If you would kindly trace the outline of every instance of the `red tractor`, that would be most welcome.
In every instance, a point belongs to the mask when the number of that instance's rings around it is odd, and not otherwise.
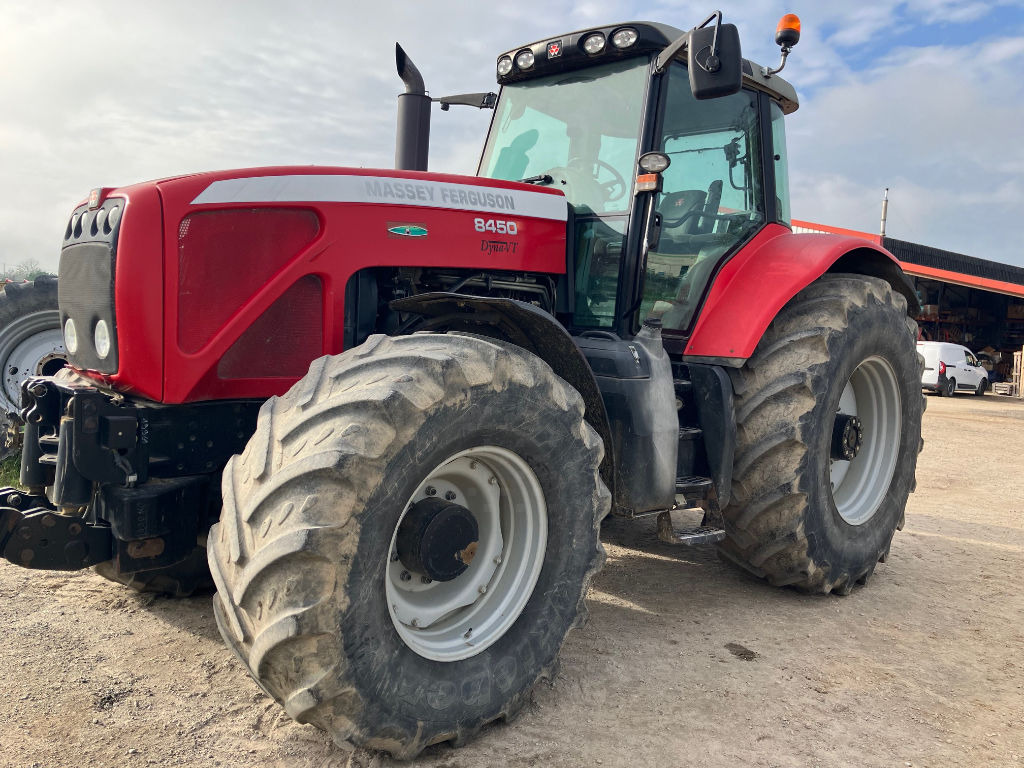
[[[783,116],[797,109],[795,91],[775,73],[741,58],[738,31],[716,14],[691,31],[636,21],[551,36],[500,55],[495,66],[501,94],[464,94],[437,100],[495,110],[476,177],[426,173],[430,104],[418,72],[399,47],[396,61],[408,91],[400,97],[397,170],[280,166],[200,174],[93,192],[68,222],[60,261],[59,308],[69,368],[24,382],[22,488],[2,491],[0,551],[13,564],[63,571],[95,566],[104,576],[137,587],[187,595],[213,579],[217,622],[225,639],[261,687],[293,717],[355,742],[408,758],[432,743],[465,740],[489,722],[516,714],[539,679],[550,677],[568,631],[582,622],[588,584],[603,562],[600,523],[608,512],[628,518],[657,517],[660,537],[679,544],[716,543],[724,556],[770,582],[812,592],[847,593],[885,559],[914,483],[922,406],[914,321],[918,301],[891,253],[860,239],[791,233]],[[700,528],[677,530],[671,512],[688,506],[705,510]],[[776,33],[785,57],[800,34],[793,16]]]

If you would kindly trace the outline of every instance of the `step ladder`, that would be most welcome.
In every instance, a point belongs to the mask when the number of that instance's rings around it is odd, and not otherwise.
[[[697,507],[704,509],[704,516],[700,525],[686,528],[675,528],[671,515],[672,510],[665,510],[658,513],[657,526],[659,539],[669,544],[691,546],[715,543],[725,539],[726,533],[714,483],[711,478],[698,476],[676,478],[676,494],[685,500],[686,506],[678,509]]]

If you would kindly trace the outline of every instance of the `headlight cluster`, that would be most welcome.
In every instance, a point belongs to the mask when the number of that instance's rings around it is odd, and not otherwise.
[[[614,48],[624,50],[636,44],[639,38],[639,32],[630,26],[615,30],[609,37],[603,32],[597,31],[583,35],[580,39],[579,46],[587,56],[597,56],[607,51],[609,41]],[[532,49],[525,48],[517,52],[502,55],[497,62],[496,69],[499,79],[510,75],[514,69],[523,72],[531,70],[536,64],[536,55]],[[547,44],[549,59],[561,57],[562,53],[562,41],[552,41]]]
[[[110,332],[106,321],[101,319],[96,323],[93,333],[93,339],[96,352],[100,359],[107,359],[111,349],[111,341]],[[78,330],[73,319],[68,318],[64,326],[64,341],[65,347],[69,354],[75,355],[79,348]]]

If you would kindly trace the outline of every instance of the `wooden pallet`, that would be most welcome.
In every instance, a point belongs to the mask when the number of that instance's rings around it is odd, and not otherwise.
[[[1016,384],[1009,382],[999,382],[992,385],[992,389],[995,394],[1010,396],[1016,396],[1017,392]]]

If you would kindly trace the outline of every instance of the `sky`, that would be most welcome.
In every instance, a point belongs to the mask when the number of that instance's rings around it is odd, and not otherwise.
[[[396,96],[403,89],[394,69],[394,42],[401,41],[434,95],[493,90],[496,55],[525,43],[571,31],[633,19],[660,21],[686,30],[703,20],[715,7],[661,0],[642,3],[607,0],[524,0],[500,3],[435,0],[193,2],[31,2],[0,0],[0,267],[32,259],[55,271],[69,211],[96,186],[112,187],[189,172],[270,165],[306,164],[388,168],[393,166]],[[741,0],[720,6],[726,20],[739,26],[744,56],[765,65],[778,61],[773,31],[782,13],[799,13],[804,32],[782,75],[797,88],[802,106],[786,123],[794,218],[877,233],[883,189],[889,187],[889,236],[1024,267],[1024,0],[911,0],[881,3],[818,0],[792,5],[766,0]],[[444,113],[434,107],[430,170],[474,174],[491,113],[458,106]]]

